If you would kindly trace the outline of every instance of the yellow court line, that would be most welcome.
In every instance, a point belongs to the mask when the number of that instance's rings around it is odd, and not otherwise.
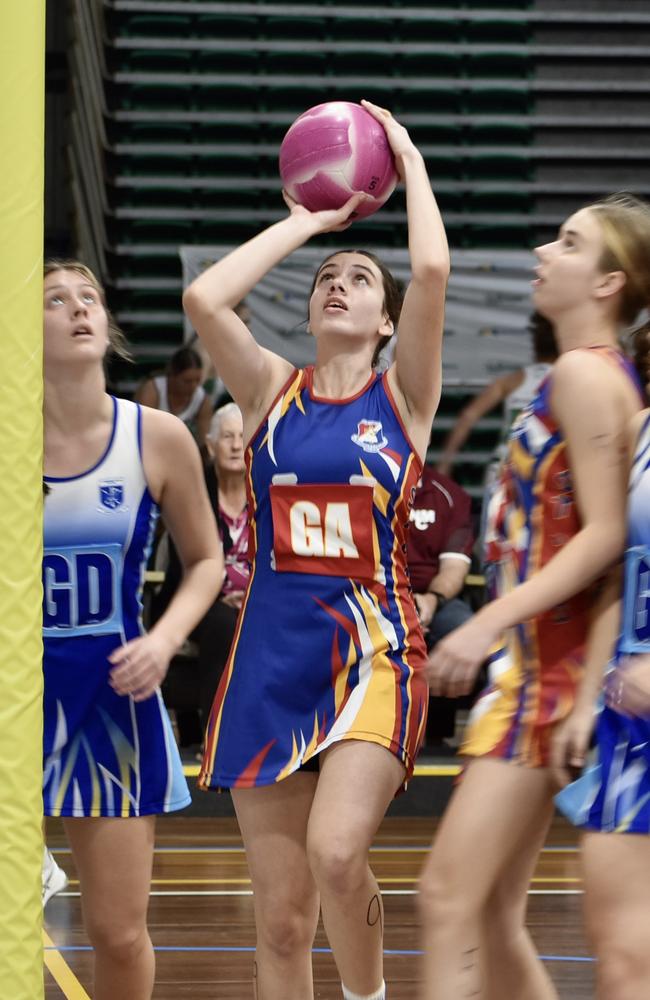
[[[217,878],[152,878],[151,886],[166,885],[251,885],[251,879],[246,877],[232,878],[221,877]],[[577,884],[582,884],[582,877],[533,877],[530,883]],[[419,877],[405,876],[401,877],[376,877],[377,882],[381,884],[415,884],[419,883]],[[69,879],[69,885],[80,885],[77,879]]]
[[[458,775],[461,771],[461,766],[454,764],[447,765],[427,764],[416,765],[414,771],[414,777],[448,777]],[[183,772],[186,777],[198,777],[200,770],[200,764],[183,764]]]
[[[92,1000],[70,968],[60,952],[56,950],[56,946],[45,930],[43,930],[43,943],[45,948],[44,955],[44,963],[57,984],[60,988],[66,1000]]]

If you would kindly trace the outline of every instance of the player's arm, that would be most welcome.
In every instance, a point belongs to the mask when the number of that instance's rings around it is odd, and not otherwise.
[[[463,588],[470,566],[469,558],[459,553],[448,553],[440,557],[438,570],[431,580],[425,592],[413,594],[418,612],[420,622],[424,628],[428,627],[433,617],[439,609],[440,600],[438,595],[442,596],[445,601],[451,600],[459,595]]]
[[[389,370],[391,386],[403,401],[410,420],[418,425],[418,445],[423,453],[426,449],[431,422],[440,398],[442,342],[445,296],[450,267],[450,260],[445,230],[429,179],[423,157],[410,138],[407,131],[388,112],[364,100],[364,105],[383,126],[395,158],[397,170],[405,186],[411,279],[406,292],[399,323],[395,361]]]
[[[134,400],[142,405],[157,409],[159,405],[159,395],[154,380],[150,378],[146,380],[139,386],[134,395]]]
[[[284,196],[290,209],[290,215],[271,226],[218,261],[196,278],[183,294],[183,306],[190,320],[205,344],[223,381],[249,423],[266,410],[294,368],[288,361],[260,346],[235,311],[236,306],[274,266],[317,233],[347,228],[349,216],[364,198],[364,194],[353,196],[340,210],[311,213]]]
[[[205,484],[197,445],[185,425],[174,416],[159,411],[143,410],[143,462],[150,491],[161,507],[162,514],[175,544],[183,569],[181,582],[166,611],[147,635],[132,640],[115,651],[109,659],[112,664],[111,683],[118,694],[132,694],[138,701],[149,697],[162,682],[171,659],[214,601],[222,585],[224,569],[223,554]]]
[[[444,443],[442,453],[437,467],[440,472],[449,475],[458,452],[462,448],[474,427],[483,417],[500,404],[523,382],[524,373],[521,368],[496,379],[474,398],[470,402],[460,413],[453,428]]]
[[[627,462],[627,442],[623,400],[619,390],[618,373],[584,351],[566,353],[556,362],[552,393],[552,408],[567,443],[571,474],[582,527],[539,572],[507,594],[485,606],[466,624],[439,643],[430,658],[429,673],[432,692],[456,696],[471,689],[477,670],[491,647],[504,630],[548,611],[583,590],[613,565],[620,556],[624,547]]]

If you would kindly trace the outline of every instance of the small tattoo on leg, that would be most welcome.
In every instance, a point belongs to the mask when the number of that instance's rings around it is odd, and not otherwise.
[[[371,899],[368,907],[367,916],[367,922],[368,926],[372,927],[379,924],[380,933],[383,935],[383,913],[381,901],[379,894],[375,894]]]

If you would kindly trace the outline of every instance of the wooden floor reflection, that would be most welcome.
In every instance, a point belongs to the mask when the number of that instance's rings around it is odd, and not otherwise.
[[[150,912],[150,928],[157,956],[156,1000],[252,1000],[250,973],[255,936],[251,893],[246,862],[235,820],[230,818],[168,817],[159,820]],[[562,1000],[586,1000],[593,996],[593,966],[584,939],[581,916],[582,894],[575,831],[562,821],[556,820],[530,886],[528,922],[539,953],[544,957]],[[395,816],[384,820],[372,850],[372,865],[384,894],[385,916],[386,981],[390,1000],[411,1000],[417,996],[418,944],[414,898],[417,876],[437,822],[433,819]],[[45,930],[53,946],[46,951],[47,964],[45,997],[49,1000],[82,1000],[91,995],[91,958],[81,921],[78,884],[60,824],[50,820],[47,840],[70,877],[69,893],[52,898],[46,909]],[[320,1000],[340,1000],[341,994],[334,963],[321,928],[316,941],[314,958],[315,994]]]

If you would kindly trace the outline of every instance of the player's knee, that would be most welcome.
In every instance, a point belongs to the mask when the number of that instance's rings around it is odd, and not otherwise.
[[[316,882],[321,890],[343,895],[354,893],[362,887],[367,878],[367,852],[350,842],[353,838],[339,838],[330,834],[329,836],[311,838],[308,844],[309,863]]]
[[[304,905],[310,901],[279,900],[275,898],[268,907],[258,907],[257,922],[258,946],[273,954],[276,960],[292,961],[299,952],[311,950],[315,934],[318,917],[318,901],[312,906]]]
[[[597,950],[598,958],[598,976],[599,994],[611,1000],[638,1000],[639,997],[648,995],[650,988],[650,957],[648,953],[647,936],[633,934],[625,937],[619,936],[601,941]]]
[[[443,927],[448,927],[460,920],[468,913],[463,898],[459,893],[457,885],[452,883],[444,867],[434,867],[429,869],[420,881],[416,904],[422,926],[426,929],[434,931]]]
[[[143,953],[150,945],[148,931],[144,922],[136,921],[132,922],[116,920],[107,920],[100,917],[90,917],[85,920],[87,934],[93,946],[102,956],[122,965],[131,965],[137,962]]]

